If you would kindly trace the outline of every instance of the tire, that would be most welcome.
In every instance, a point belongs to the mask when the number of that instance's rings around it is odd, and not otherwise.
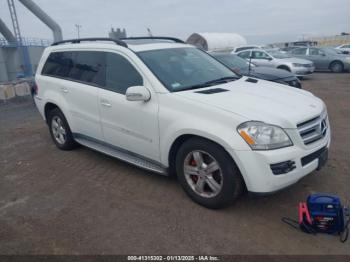
[[[50,133],[53,140],[55,144],[59,149],[64,150],[71,150],[77,147],[77,143],[75,142],[69,126],[67,121],[64,115],[59,108],[53,108],[48,114],[48,124]]]
[[[344,68],[343,64],[341,62],[337,61],[333,62],[330,65],[330,70],[335,73],[339,73],[343,72]]]
[[[226,207],[235,201],[241,194],[244,188],[244,183],[238,168],[232,159],[222,147],[210,141],[199,138],[193,138],[186,141],[179,149],[176,156],[176,170],[179,182],[187,194],[194,202],[211,209],[216,209]],[[200,158],[202,158],[204,165],[200,166]],[[215,171],[211,173],[208,167]],[[212,182],[215,180],[216,184]]]

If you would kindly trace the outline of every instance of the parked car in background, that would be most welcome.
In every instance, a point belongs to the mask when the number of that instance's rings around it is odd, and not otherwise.
[[[337,73],[341,72],[345,70],[350,70],[350,56],[343,54],[339,54],[335,49],[331,48],[304,47],[295,49],[290,52],[291,55],[296,57],[310,60],[314,63],[316,70],[330,70]]]
[[[341,51],[342,53],[346,54],[350,54],[350,44],[343,44],[345,45],[341,45],[335,48],[336,49]]]
[[[287,47],[281,48],[280,51],[283,52],[289,52],[293,50],[293,49],[300,48],[299,46],[289,46]]]
[[[242,58],[248,60],[259,66],[263,66],[276,68],[286,70],[298,76],[303,76],[308,75],[313,73],[315,68],[312,62],[308,60],[297,58],[292,57],[288,54],[283,53],[279,51],[274,50],[252,49],[254,50],[249,50],[238,52],[237,55]]]
[[[268,67],[258,67],[252,64],[249,68],[249,62],[242,58],[234,54],[224,53],[212,53],[210,54],[227,66],[232,70],[240,75],[249,76],[261,79],[275,82],[287,85],[298,88],[302,87],[299,79],[292,73],[285,70],[272,68]]]

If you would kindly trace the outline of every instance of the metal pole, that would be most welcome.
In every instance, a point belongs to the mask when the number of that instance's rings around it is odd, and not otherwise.
[[[60,26],[50,17],[37,5],[31,0],[18,0],[28,9],[44,23],[53,31],[54,41],[59,41],[63,40],[62,33]]]
[[[83,25],[75,24],[76,30],[77,28],[77,32],[78,40],[80,37],[80,29],[82,26]]]

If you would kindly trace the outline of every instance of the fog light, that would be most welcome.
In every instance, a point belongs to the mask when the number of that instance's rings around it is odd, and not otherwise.
[[[295,162],[290,160],[288,161],[282,162],[274,164],[270,164],[270,167],[274,175],[278,175],[285,174],[289,172],[290,172],[296,168]]]

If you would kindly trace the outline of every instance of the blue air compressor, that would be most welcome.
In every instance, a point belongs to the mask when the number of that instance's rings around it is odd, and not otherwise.
[[[341,242],[345,242],[347,240],[349,232],[348,227],[350,221],[349,216],[350,216],[348,208],[342,205],[339,197],[337,196],[325,194],[313,194],[307,197],[307,201],[299,203],[299,221],[294,220],[289,218],[282,218],[282,221],[296,228],[300,228],[303,232],[315,234],[318,233],[337,234],[341,236],[340,237]]]

